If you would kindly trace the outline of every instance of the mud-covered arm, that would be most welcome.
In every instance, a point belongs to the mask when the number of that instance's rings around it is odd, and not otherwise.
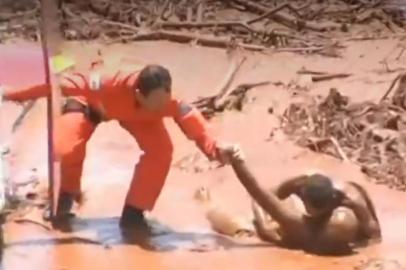
[[[362,234],[369,238],[381,238],[380,231],[380,226],[377,220],[373,216],[370,210],[366,204],[361,202],[357,200],[353,200],[347,197],[345,197],[340,205],[347,207],[353,211],[358,221],[360,228]]]
[[[41,98],[42,97],[46,97],[50,93],[49,88],[46,84],[42,84],[40,85],[30,86],[28,87],[16,89],[5,89],[3,93],[3,99],[7,101],[23,102],[24,101]]]
[[[84,96],[90,99],[95,98],[93,97],[97,94],[91,90],[87,80],[85,76],[81,74],[76,73],[71,75],[61,76],[60,81],[60,85],[63,96]],[[18,89],[5,89],[3,95],[3,99],[6,100],[18,102],[22,102],[48,96],[51,90],[50,86],[46,84],[39,84],[41,85],[36,85]]]
[[[261,187],[259,183],[256,178],[243,160],[242,160],[233,156],[229,159],[231,159],[231,164],[237,177],[250,195],[274,220],[286,228],[288,228],[295,225],[298,221],[295,216],[288,209],[284,207],[283,203],[279,200],[275,194],[271,192],[267,192],[265,188]]]
[[[271,243],[278,244],[278,245],[282,243],[282,239],[280,235],[277,234],[276,230],[275,230],[271,228],[267,227],[265,223],[261,221],[254,220],[253,223],[258,237],[264,241],[270,242]]]
[[[301,175],[287,179],[273,189],[272,190],[279,199],[285,199],[291,195],[293,194],[297,194],[301,191],[300,190],[305,183],[305,182],[308,178],[308,176],[306,175]]]
[[[200,112],[194,107],[187,103],[183,102],[176,102],[176,106],[175,111],[173,116],[175,121],[189,140],[193,140],[201,151],[206,155],[209,160],[219,160],[219,152],[217,142],[213,136],[210,129],[209,124]]]
[[[254,225],[256,231],[259,238],[265,241],[270,242],[276,244],[281,244],[282,239],[276,229],[271,226],[267,222],[265,218],[265,215],[262,208],[260,207],[253,200],[252,205],[252,211],[254,215],[253,225]]]

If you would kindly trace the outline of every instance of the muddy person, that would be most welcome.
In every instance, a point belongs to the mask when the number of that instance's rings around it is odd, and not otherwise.
[[[259,237],[264,240],[284,247],[302,249],[312,253],[327,254],[340,254],[351,252],[354,247],[380,241],[381,237],[380,225],[374,207],[366,190],[358,184],[353,182],[334,182],[327,176],[317,173],[298,176],[283,182],[270,191],[265,190],[259,183],[249,167],[246,163],[240,150],[236,148],[229,153],[232,166],[238,178],[253,199],[254,224]]]
[[[135,169],[120,220],[120,225],[127,227],[143,227],[148,225],[143,212],[152,210],[160,194],[169,171],[172,159],[173,147],[170,137],[163,121],[167,117],[173,118],[188,139],[193,140],[200,149],[208,158],[226,164],[225,151],[226,147],[220,145],[211,134],[206,121],[197,109],[187,103],[172,97],[172,80],[169,70],[159,65],[148,65],[139,72],[128,73],[119,71],[111,74],[98,73],[92,70],[87,73],[66,73],[61,76],[60,85],[65,98],[61,116],[57,120],[55,126],[55,151],[61,162],[61,185],[58,206],[56,215],[57,219],[70,215],[74,201],[80,198],[82,169],[85,160],[87,143],[100,123],[113,120],[118,121],[121,127],[134,137],[143,153]],[[50,87],[46,84],[33,86],[25,89],[6,90],[3,98],[8,101],[21,102],[50,95]]]

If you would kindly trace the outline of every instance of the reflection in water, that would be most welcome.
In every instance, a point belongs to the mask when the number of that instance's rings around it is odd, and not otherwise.
[[[225,249],[249,247],[258,247],[271,246],[268,244],[246,244],[238,243],[227,237],[213,233],[207,232],[182,232],[176,231],[156,221],[151,221],[152,233],[135,229],[121,229],[118,225],[118,218],[77,218],[71,219],[57,225],[61,233],[54,238],[45,238],[15,241],[7,244],[7,247],[26,246],[44,246],[77,244],[82,245],[94,245],[99,246],[105,249],[109,249],[116,245],[136,245],[145,250],[159,252],[164,252],[177,250],[204,251],[208,251],[220,249]]]

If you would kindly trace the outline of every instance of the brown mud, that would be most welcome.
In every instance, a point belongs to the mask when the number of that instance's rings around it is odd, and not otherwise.
[[[236,269],[374,269],[404,269],[406,265],[404,253],[406,242],[405,193],[372,184],[357,165],[299,147],[282,132],[279,119],[290,103],[309,95],[326,95],[333,86],[356,102],[368,100],[378,102],[398,73],[386,71],[381,62],[384,58],[393,69],[406,65],[406,55],[396,60],[397,39],[346,43],[351,49],[345,51],[343,58],[325,58],[318,56],[300,56],[289,53],[264,55],[244,53],[247,59],[231,83],[232,89],[241,84],[271,81],[269,85],[250,89],[241,111],[227,110],[211,119],[218,138],[233,142],[238,142],[243,148],[259,179],[267,186],[274,185],[286,177],[317,167],[336,177],[356,181],[366,186],[376,206],[383,233],[383,243],[360,250],[352,256],[340,257],[320,257],[270,246],[253,238],[236,239],[218,235],[212,231],[203,211],[194,199],[194,191],[201,186],[207,186],[221,206],[236,215],[251,216],[249,198],[229,167],[220,168],[210,165],[171,121],[167,121],[175,146],[174,165],[167,181],[166,186],[151,216],[172,230],[169,234],[156,236],[141,244],[135,244],[121,234],[117,223],[134,165],[140,152],[132,138],[112,122],[101,125],[90,142],[83,178],[83,187],[87,200],[78,211],[70,232],[55,232],[32,222],[15,222],[11,220],[5,224],[5,247],[1,267],[8,270],[19,269],[130,269],[136,267],[144,269],[208,269],[213,268]],[[104,46],[85,43],[67,43],[68,52],[78,59],[79,69],[85,67],[96,57],[99,48],[111,69],[118,67],[131,68],[153,62],[162,64],[170,68],[173,74],[176,95],[193,102],[200,96],[212,96],[229,68],[230,62],[224,50],[161,42]],[[13,134],[7,129],[2,129],[2,135],[11,139],[11,175],[14,183],[25,182],[34,174],[43,182],[46,177],[46,139],[45,104],[42,99],[28,115],[19,129]],[[352,73],[350,77],[317,82],[310,81],[307,75],[297,74],[303,68],[330,73]],[[18,105],[7,103],[1,109],[1,114],[8,116],[1,126],[9,127],[22,108]],[[28,207],[21,218],[42,223],[38,207]],[[31,189],[19,190],[22,196]]]

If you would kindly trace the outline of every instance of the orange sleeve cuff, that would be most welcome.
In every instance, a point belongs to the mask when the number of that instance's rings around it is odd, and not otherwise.
[[[84,75],[79,74],[75,74],[71,76],[65,76],[61,78],[60,85],[63,96],[83,96],[91,100],[97,98],[97,92],[90,90],[89,84]],[[3,96],[5,100],[20,102],[36,99],[50,95],[50,87],[44,83],[40,85],[33,86],[26,88],[14,90],[6,90]]]
[[[186,114],[178,118],[177,122],[188,139],[195,141],[200,150],[207,156],[209,160],[214,160],[218,158],[217,144],[216,140],[211,136],[210,131],[209,124],[199,111],[193,108]]]
[[[4,94],[4,99],[7,100],[13,101],[20,102],[28,100],[35,99],[47,96],[50,93],[49,88],[47,85],[43,84],[22,89],[12,90],[6,90]]]

